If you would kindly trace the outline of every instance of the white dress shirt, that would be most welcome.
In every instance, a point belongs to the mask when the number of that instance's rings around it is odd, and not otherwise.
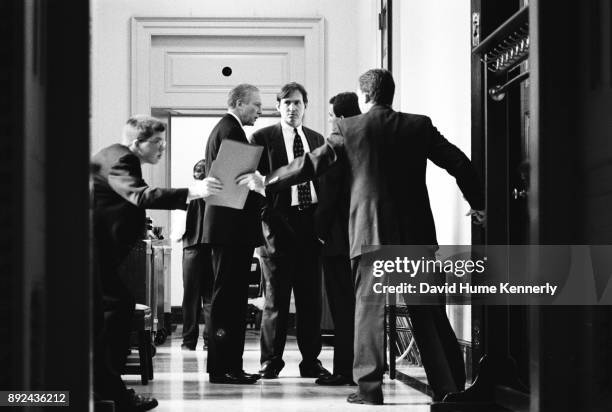
[[[281,125],[284,142],[288,160],[290,164],[294,159],[293,145],[295,136],[294,132],[294,128],[281,121]],[[303,144],[304,152],[305,153],[311,152],[309,145],[302,128],[302,124],[296,128]],[[299,206],[298,193],[298,186],[294,184],[291,188],[291,206]],[[319,201],[312,181],[309,181],[312,199],[312,203],[315,204]]]

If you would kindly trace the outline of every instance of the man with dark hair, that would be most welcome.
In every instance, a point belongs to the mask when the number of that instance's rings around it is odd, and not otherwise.
[[[187,208],[185,230],[182,240],[183,252],[182,266],[183,272],[183,299],[182,303],[183,317],[182,350],[196,350],[199,331],[199,320],[203,309],[205,325],[203,333],[204,349],[207,349],[208,335],[210,324],[210,314],[214,276],[212,269],[210,245],[203,243],[203,224],[205,205],[204,199],[195,199],[190,202]],[[205,167],[206,163],[204,158],[195,164],[193,170],[193,179],[202,181],[206,176]]]
[[[334,124],[336,118],[352,117],[361,114],[358,101],[358,96],[353,92],[342,92],[332,97],[329,101],[330,106],[329,115],[330,121]]]
[[[276,378],[284,366],[283,355],[287,334],[289,308],[292,288],[295,297],[297,342],[302,358],[299,368],[301,376],[318,378],[329,374],[318,359],[322,346],[320,329],[321,307],[321,280],[319,268],[319,245],[314,228],[314,214],[318,201],[318,182],[314,180],[285,189],[272,196],[262,222],[265,243],[260,249],[264,282],[264,292],[265,302],[262,317],[260,345],[261,349],[261,377],[268,379]],[[277,96],[277,108],[281,117],[280,123],[261,129],[253,134],[252,142],[265,147],[258,171],[265,173],[285,165],[290,161],[322,145],[324,140],[320,134],[303,126],[302,122],[308,101],[307,93],[302,85],[294,82],[283,86]]]
[[[143,238],[145,225],[145,209],[185,209],[190,200],[205,197],[219,192],[223,185],[215,178],[205,179],[188,189],[163,189],[149,187],[142,177],[141,163],[157,164],[163,154],[166,144],[164,135],[165,125],[160,121],[149,116],[139,115],[130,118],[123,129],[123,144],[114,144],[95,154],[92,159],[95,172],[93,176],[94,206],[93,214],[95,286],[94,295],[94,391],[97,398],[114,400],[117,411],[142,411],[154,408],[157,404],[156,399],[143,397],[126,388],[120,376],[124,369],[129,346],[129,338],[133,313],[135,308],[135,299],[119,276],[119,267],[137,241]]]
[[[320,178],[321,195],[315,218],[315,225],[318,236],[322,243],[322,262],[325,286],[334,327],[334,344],[333,375],[316,379],[316,384],[329,386],[354,385],[352,369],[353,359],[354,319],[355,299],[349,254],[348,227],[349,201],[349,176],[343,168],[336,168]],[[360,114],[357,95],[351,91],[334,95],[329,101],[329,121],[335,128],[335,123],[340,119]]]
[[[210,245],[214,276],[208,346],[207,369],[210,383],[251,384],[259,379],[259,374],[246,374],[243,369],[243,359],[246,325],[246,312],[248,301],[248,282],[254,249],[263,243],[261,228],[261,210],[265,200],[255,193],[250,193],[242,210],[206,204],[204,216],[202,242]],[[206,147],[206,172],[209,176],[210,169],[217,156],[223,140],[232,140],[249,144],[242,126],[253,125],[261,113],[261,98],[258,88],[249,84],[241,84],[230,90],[228,98],[228,112],[211,131]]]
[[[361,264],[362,247],[376,245],[437,245],[435,227],[429,202],[425,176],[428,159],[454,176],[460,189],[471,206],[473,219],[480,224],[484,221],[484,196],[476,173],[469,160],[459,149],[444,138],[426,116],[396,112],[391,107],[395,87],[391,73],[382,69],[371,69],[360,77],[358,95],[363,115],[338,120],[336,128],[324,146],[269,174],[265,179],[257,173],[240,176],[237,181],[263,194],[271,194],[324,173],[335,165],[343,168],[350,176],[350,202],[349,225],[350,254],[356,294],[355,329],[355,357],[352,374],[359,386],[358,391],[347,398],[349,403],[383,404],[382,383],[384,369],[384,294],[371,293],[375,279]],[[465,371],[461,352],[443,305],[437,306],[412,306],[408,308],[415,337],[435,400],[440,400],[448,393],[464,389]]]

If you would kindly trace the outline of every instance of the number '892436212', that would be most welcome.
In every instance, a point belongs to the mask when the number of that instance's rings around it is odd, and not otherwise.
[[[61,406],[69,406],[69,391],[0,391],[0,406],[42,406],[46,405]]]

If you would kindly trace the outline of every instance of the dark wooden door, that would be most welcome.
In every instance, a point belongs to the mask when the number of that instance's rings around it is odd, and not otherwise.
[[[505,50],[508,38],[514,39],[528,37],[527,15],[528,11],[522,1],[512,0],[472,0],[472,45],[474,52],[472,58],[472,158],[479,167],[485,182],[488,223],[485,230],[474,228],[473,243],[496,245],[530,244],[529,210],[528,203],[530,174],[534,164],[530,156],[530,149],[535,143],[530,135],[530,121],[528,61],[511,65],[508,70],[496,70],[495,56],[504,56],[498,50]],[[497,378],[517,390],[526,391],[529,379],[529,352],[528,337],[529,313],[526,308],[514,306],[473,307],[473,328],[474,356],[473,373],[478,376],[480,357],[485,354],[490,358],[508,360],[516,366],[498,372],[506,376]],[[498,33],[512,21],[508,34],[501,35],[481,51],[476,51]]]

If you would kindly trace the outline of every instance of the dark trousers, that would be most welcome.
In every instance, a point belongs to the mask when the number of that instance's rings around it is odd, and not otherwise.
[[[353,376],[359,387],[359,392],[363,398],[375,401],[382,401],[382,383],[384,371],[384,316],[385,294],[377,294],[372,292],[373,283],[381,281],[372,275],[370,270],[364,270],[360,264],[360,257],[351,260],[355,281],[356,300],[355,323],[355,334]],[[429,383],[436,397],[463,389],[465,382],[465,368],[460,348],[447,316],[444,305],[434,305],[430,306],[410,306],[408,310],[413,328],[413,333]]]
[[[182,304],[183,316],[183,344],[193,348],[196,348],[199,332],[199,324],[202,308],[203,306],[205,327],[203,333],[203,339],[205,343],[208,341],[208,334],[210,323],[210,315],[214,277],[211,259],[211,251],[208,245],[199,244],[199,245],[190,246],[183,249],[183,257],[182,261],[183,269],[183,285],[184,291]]]
[[[94,382],[94,393],[98,399],[108,399],[116,401],[119,406],[128,399],[125,385],[121,378],[129,348],[129,339],[131,328],[131,322],[134,310],[135,302],[134,298],[120,280],[118,276],[118,265],[109,262],[110,259],[95,258],[94,265],[93,318],[94,366],[93,370]]]
[[[207,372],[213,375],[221,375],[228,372],[236,373],[243,370],[243,357],[245,339],[247,302],[248,298],[248,282],[254,247],[241,245],[211,245],[211,252],[213,272],[215,276],[212,297],[208,347]]]
[[[288,216],[288,220],[294,232],[294,243],[285,247],[286,252],[281,256],[262,256],[262,269],[264,280],[264,293],[265,301],[262,318],[260,343],[261,349],[261,363],[268,361],[281,363],[287,336],[289,308],[292,288],[295,299],[296,315],[296,331],[298,347],[303,359],[303,365],[309,365],[316,362],[322,347],[320,326],[321,316],[321,278],[319,260],[319,247],[314,232],[312,210],[300,211],[293,207]]]
[[[325,285],[329,304],[335,330],[334,345],[333,372],[342,376],[352,377],[354,330],[355,296],[350,261],[348,256],[323,256],[322,260]]]
[[[111,365],[118,373],[122,373],[125,366],[130,346],[130,339],[132,320],[135,308],[135,299],[132,294],[118,277],[110,280],[113,286],[105,285],[103,299],[105,326],[106,334],[110,357]]]

